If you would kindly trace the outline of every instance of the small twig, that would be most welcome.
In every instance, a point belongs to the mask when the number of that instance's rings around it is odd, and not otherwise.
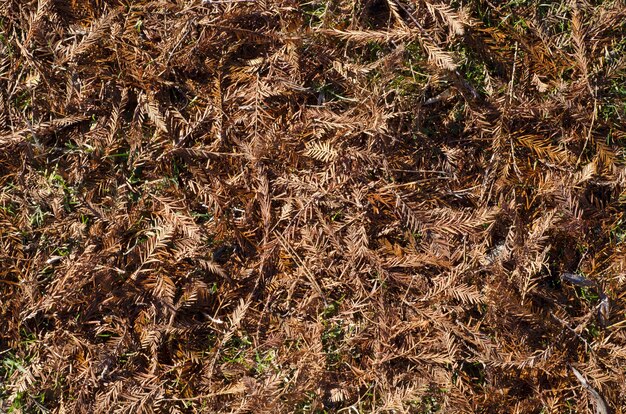
[[[311,284],[323,300],[326,305],[327,301],[323,292],[320,286],[297,252],[293,248],[287,244],[287,242],[282,235],[278,232],[274,230],[274,233],[277,237],[281,245],[292,255],[294,259],[303,269],[309,280]]]
[[[509,83],[508,98],[510,99],[508,101],[509,105],[512,101],[513,93],[513,87],[515,78],[516,70],[516,66],[518,51],[518,44],[516,41],[515,45],[515,49],[513,63],[511,78],[510,82]]]
[[[614,329],[619,328],[626,325],[626,319],[619,322],[617,322],[611,325],[607,326],[607,329]]]
[[[591,122],[588,130],[587,133],[584,145],[579,155],[576,165],[576,167],[578,167],[581,161],[583,155],[586,149],[591,136],[597,115],[597,100],[594,99],[594,108],[593,110]]]
[[[576,377],[583,387],[587,389],[591,395],[596,405],[596,414],[608,414],[609,412],[608,407],[605,402],[601,395],[591,386],[580,372],[574,367],[570,366],[571,369]]]
[[[164,398],[157,400],[160,401],[174,402],[177,401],[196,401],[204,399],[209,398],[226,395],[239,394],[245,392],[245,386],[240,383],[228,389],[212,393],[200,395],[194,397],[180,398]]]
[[[595,355],[595,351],[590,343],[565,321],[554,314],[554,312],[550,311],[549,314],[556,320],[565,328],[571,332],[580,340],[585,344],[585,347],[586,351],[590,352]]]
[[[253,3],[257,1],[255,0],[203,0],[201,4],[221,4],[240,3]]]

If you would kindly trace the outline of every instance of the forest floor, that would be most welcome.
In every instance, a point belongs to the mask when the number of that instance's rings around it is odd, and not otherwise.
[[[157,0],[0,0],[0,412],[27,413],[624,413],[626,405],[626,7],[625,1],[353,0]]]

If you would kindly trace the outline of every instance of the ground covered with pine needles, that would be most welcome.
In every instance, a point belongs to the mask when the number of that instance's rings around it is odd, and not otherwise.
[[[624,412],[626,399],[626,5],[623,1],[542,1],[328,0],[113,1],[1,0],[0,5],[0,412],[49,413],[545,413]]]

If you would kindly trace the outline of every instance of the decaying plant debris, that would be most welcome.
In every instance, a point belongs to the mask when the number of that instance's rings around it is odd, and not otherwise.
[[[626,201],[626,6],[623,1],[488,1],[439,2],[432,0],[192,1],[2,0],[0,10],[0,412],[172,412],[583,413],[601,408],[620,414],[626,405],[626,223],[623,215]]]

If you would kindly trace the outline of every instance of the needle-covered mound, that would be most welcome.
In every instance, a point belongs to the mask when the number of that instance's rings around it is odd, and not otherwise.
[[[0,0],[0,411],[68,413],[527,413],[624,412],[626,397],[626,6],[623,1],[564,1],[314,0],[116,1]]]

